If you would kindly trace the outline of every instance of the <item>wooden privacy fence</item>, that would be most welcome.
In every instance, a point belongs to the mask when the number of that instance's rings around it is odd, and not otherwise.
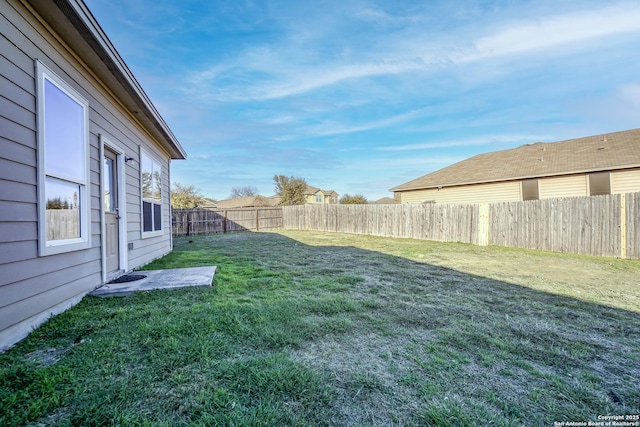
[[[484,204],[412,204],[390,205],[311,205],[283,207],[283,228],[423,239],[450,242],[461,242],[479,245],[495,245],[600,256],[640,259],[640,192],[612,195]]]
[[[478,244],[478,205],[450,205],[422,204],[372,205],[308,205],[283,207],[283,227],[289,229],[313,230],[344,233],[363,234],[392,237],[400,237],[444,241],[455,241]]]
[[[219,210],[213,209],[173,209],[172,214],[172,232],[174,236],[182,236],[225,233],[245,231],[255,231],[282,228],[282,209],[277,207],[263,208],[243,208]]]

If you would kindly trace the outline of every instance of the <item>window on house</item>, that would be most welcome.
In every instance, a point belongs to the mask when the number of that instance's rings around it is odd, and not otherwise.
[[[316,202],[318,203],[322,203],[323,201],[323,196],[321,195],[316,195],[315,198],[316,198]]]
[[[529,179],[521,181],[522,195],[522,201],[533,200],[539,200],[539,190],[538,179]]]
[[[160,164],[142,151],[141,159],[142,204],[143,233],[157,232],[162,230],[162,189],[161,184],[162,169]]]
[[[72,88],[40,62],[36,62],[37,79],[38,149],[38,204],[39,228],[39,255],[46,255],[88,248],[90,244],[89,228],[88,177],[88,102]]]
[[[589,174],[589,181],[590,195],[602,195],[611,194],[610,181],[610,172],[603,172],[601,173],[595,173]]]

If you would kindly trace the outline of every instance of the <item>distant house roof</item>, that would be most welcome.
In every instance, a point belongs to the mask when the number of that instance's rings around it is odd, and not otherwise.
[[[324,190],[308,185],[305,191],[305,195],[313,195],[319,192],[321,192],[325,194],[326,195],[337,195],[337,193],[333,190]]]
[[[308,185],[306,188],[305,193],[305,195],[312,195],[318,192],[321,189],[311,186]]]
[[[394,192],[431,188],[483,183],[601,171],[640,167],[640,128],[619,132],[573,139],[552,143],[539,143],[528,144],[512,149],[482,154],[475,156],[390,189]]]
[[[54,2],[47,0],[26,0],[36,12],[41,15],[59,36],[76,52],[81,55],[83,62],[88,65],[101,81],[136,118],[141,124],[158,142],[169,154],[172,159],[186,159],[186,153],[129,69],[87,7],[81,0],[62,0]]]
[[[273,205],[269,198],[262,196],[259,195],[255,196],[247,196],[238,198],[223,200],[217,202],[217,208],[220,209],[245,208],[246,207],[264,207],[273,206]]]
[[[390,197],[384,197],[380,199],[379,199],[374,202],[374,204],[395,204],[397,203],[395,199]]]
[[[271,206],[277,206],[280,204],[281,198],[278,194],[274,194],[276,195],[269,196],[268,199]]]
[[[210,198],[203,197],[198,205],[198,208],[216,208],[218,203],[214,200]]]

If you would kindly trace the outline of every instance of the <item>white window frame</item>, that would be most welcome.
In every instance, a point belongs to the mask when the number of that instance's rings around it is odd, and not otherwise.
[[[89,136],[89,104],[79,93],[40,61],[36,60],[35,64],[37,81],[36,90],[37,107],[38,173],[38,244],[39,256],[45,256],[91,248],[90,207],[90,160],[89,155],[90,151]],[[71,179],[54,174],[48,174],[46,168],[46,158],[45,99],[45,81],[48,81],[83,108],[84,160],[84,180]],[[45,182],[47,177],[50,177],[68,182],[79,186],[79,193],[78,197],[79,203],[80,237],[76,238],[47,241],[46,218],[46,202]]]
[[[164,211],[164,200],[162,176],[164,167],[162,162],[157,160],[157,158],[144,148],[140,147],[139,160],[140,158],[140,218],[141,238],[149,238],[164,235],[165,227],[164,220],[162,219]],[[149,158],[154,163],[158,164],[160,167],[160,198],[161,220],[161,230],[144,231],[144,202],[151,202],[152,206],[158,203],[152,199],[145,199],[143,195],[143,156]],[[154,217],[153,208],[152,210],[152,221]],[[155,224],[151,227],[155,229]]]

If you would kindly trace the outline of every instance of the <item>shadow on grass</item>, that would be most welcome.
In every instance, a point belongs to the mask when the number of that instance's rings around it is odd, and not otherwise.
[[[218,265],[213,288],[148,292],[123,298],[85,298],[79,305],[46,323],[19,345],[0,356],[0,424],[5,425],[177,425],[531,425],[553,425],[553,421],[596,422],[598,415],[633,414],[640,413],[640,314],[552,294],[525,287],[352,246],[339,246],[340,235],[318,240],[303,236],[297,241],[275,232],[176,239],[173,253],[147,267],[153,269]],[[332,238],[338,245],[323,244]]]

